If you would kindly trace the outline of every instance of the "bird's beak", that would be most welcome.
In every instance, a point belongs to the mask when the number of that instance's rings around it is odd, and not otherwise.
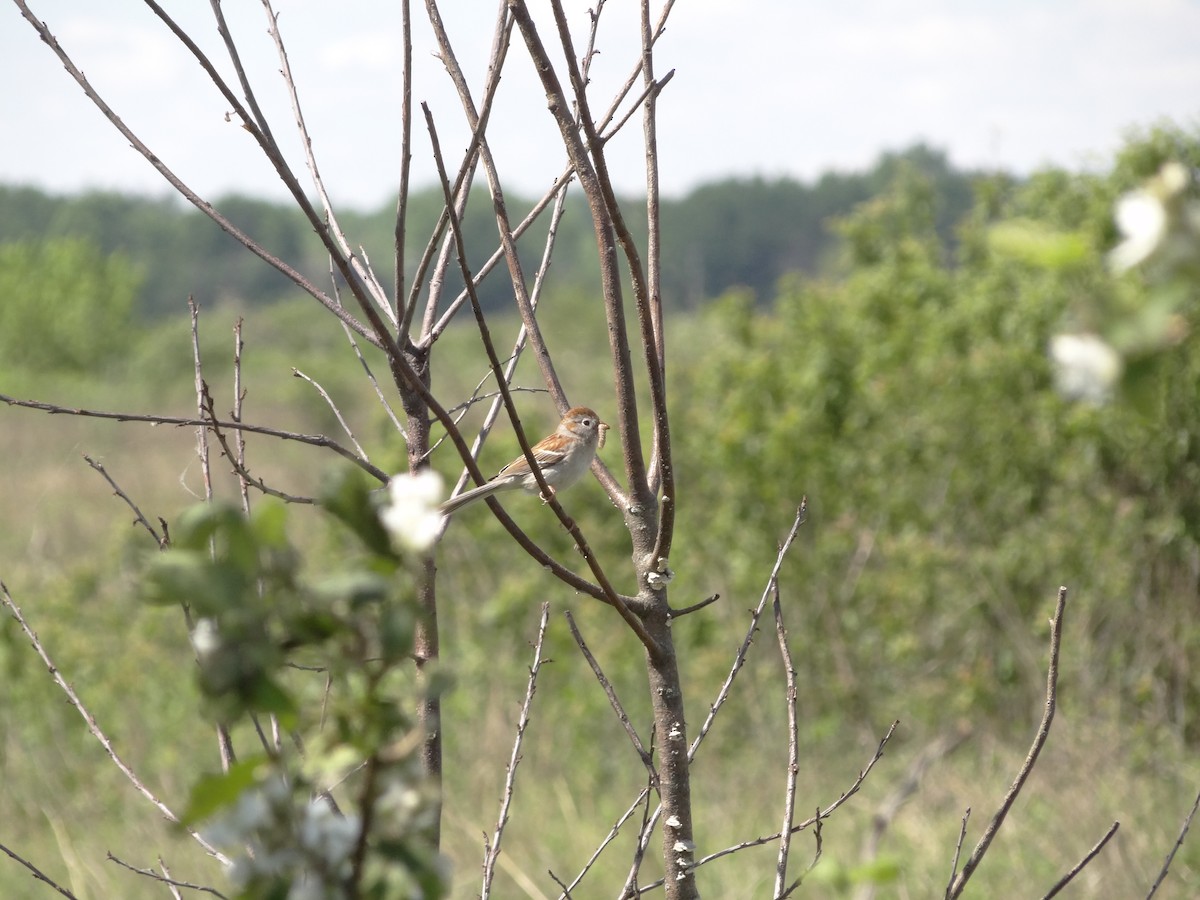
[[[606,439],[606,434],[610,426],[601,422],[598,427],[599,431],[599,437],[597,449],[600,449],[604,447]]]

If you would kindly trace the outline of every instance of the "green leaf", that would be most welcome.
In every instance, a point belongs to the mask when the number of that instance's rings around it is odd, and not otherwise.
[[[321,504],[354,532],[370,551],[380,556],[391,558],[395,556],[389,537],[379,518],[378,505],[382,500],[382,495],[378,488],[372,489],[363,472],[356,468],[345,466],[332,470],[324,481],[320,495]]]
[[[229,566],[213,562],[205,552],[181,550],[173,548],[153,558],[147,570],[143,585],[143,595],[148,602],[159,605],[183,603],[190,606],[202,615],[213,615],[232,605],[239,605],[250,583],[239,572]]]
[[[381,652],[386,662],[393,662],[411,656],[413,652],[416,618],[408,604],[393,601],[383,609],[380,624],[380,634]]]
[[[200,550],[208,549],[209,541],[218,531],[235,526],[243,519],[241,511],[227,504],[217,503],[201,503],[189,507],[182,513],[172,529],[172,538],[174,546],[181,549]]]
[[[366,570],[352,570],[334,574],[317,583],[313,592],[331,604],[344,600],[353,608],[359,608],[365,605],[382,602],[390,595],[391,589],[390,580]]]
[[[267,498],[257,503],[251,516],[251,529],[259,544],[274,549],[283,549],[288,547],[286,528],[288,514],[287,505],[274,498]]]
[[[248,705],[257,712],[273,714],[279,718],[281,727],[287,730],[295,727],[298,716],[298,708],[289,694],[276,682],[270,677],[264,675],[254,679]]]
[[[1014,219],[993,225],[988,234],[988,244],[992,251],[998,255],[1041,268],[1056,270],[1077,266],[1087,261],[1089,253],[1089,243],[1082,233],[1055,230],[1042,223],[1027,219]]]
[[[253,787],[269,766],[265,756],[259,755],[236,762],[224,773],[215,773],[204,775],[193,785],[181,822],[185,826],[191,826],[210,818],[219,811],[235,803],[247,789]]]

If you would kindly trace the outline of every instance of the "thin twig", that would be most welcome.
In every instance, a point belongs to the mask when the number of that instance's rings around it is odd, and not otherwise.
[[[297,270],[271,253],[223,215],[179,178],[123,121],[95,90],[44,23],[37,19],[24,0],[14,0],[22,14],[57,57],[86,95],[109,121],[179,194],[256,256],[266,262],[336,315],[346,324],[376,346],[383,346],[380,338],[345,310],[336,307],[330,298]],[[222,79],[216,69],[186,32],[168,16],[161,6],[153,0],[143,0],[193,54],[253,135],[261,142],[262,136],[254,122]],[[310,210],[306,199],[297,184],[292,194],[299,197]],[[283,159],[276,149],[272,161]],[[318,219],[315,228],[321,224]]]
[[[1121,824],[1115,821],[1105,834],[1078,863],[1057,882],[1043,898],[1043,900],[1050,900],[1054,897],[1087,865],[1092,861],[1105,845],[1115,835]]]
[[[563,611],[573,637],[605,693],[614,711],[631,741],[650,778],[650,787],[657,791],[659,782],[652,755],[644,746],[622,705],[614,689],[585,642],[569,609]]]
[[[0,401],[12,406],[38,410],[54,415],[68,415],[112,420],[124,423],[131,422],[201,428],[215,424],[222,428],[269,436],[330,450],[355,464],[385,484],[389,476],[382,470],[326,436],[291,432],[266,426],[222,420],[213,421],[206,417],[185,417],[105,411],[63,406],[37,401],[19,399],[0,393]]]
[[[33,864],[0,842],[0,849],[12,859],[22,865],[30,871],[34,878],[41,881],[57,891],[63,896],[74,900],[78,900],[74,894],[51,879]]]
[[[560,896],[564,900],[571,900],[570,888],[555,874],[553,870],[549,869],[548,868],[547,873],[552,880],[556,883],[562,892]]]
[[[400,171],[394,232],[394,248],[393,321],[408,321],[406,310],[399,308],[404,301],[405,288],[406,237],[411,161],[412,44],[410,0],[400,0],[401,18],[402,58]]]
[[[742,643],[737,652],[730,670],[715,699],[689,750],[689,760],[693,759],[700,745],[711,728],[717,714],[730,695],[733,683],[745,662],[767,600],[771,595],[778,578],[785,556],[806,519],[807,501],[805,497],[799,506],[791,529],[779,548],[774,565],[758,604],[752,612],[750,624]]]
[[[1030,750],[1017,775],[981,838],[947,892],[948,900],[958,897],[985,854],[1031,772],[1048,737],[1056,706],[1059,654],[1061,645],[1062,627],[1068,589],[1060,587],[1055,612],[1051,622],[1051,639],[1044,713]]]
[[[788,645],[786,628],[784,623],[777,580],[773,589],[773,608],[777,639],[784,667],[785,677],[788,730],[788,760],[785,781],[784,811],[777,862],[774,895],[778,900],[786,896],[785,887],[792,829],[795,812],[795,800],[798,770],[799,741],[798,736],[796,671]]]
[[[806,877],[816,867],[823,853],[823,821],[819,816],[819,808],[814,830],[814,840],[815,846],[813,856],[804,872],[791,883],[779,896],[779,900],[785,900],[793,894],[801,885]]]
[[[294,367],[292,369],[293,376],[302,379],[314,387],[327,404],[360,456],[366,459],[368,455],[355,436],[338,406],[319,382]]]
[[[4,584],[0,581],[0,600],[9,610],[47,668],[55,682],[66,695],[71,704],[84,720],[89,731],[100,744],[117,767],[130,781],[138,792],[153,804],[166,818],[175,823],[180,821],[171,809],[151,792],[127,763],[120,757],[112,743],[99,726],[96,720],[69,683],[65,679],[44,648],[37,635],[29,625]],[[187,831],[210,855],[226,865],[231,861],[207,842],[200,834],[189,827],[185,827]]]
[[[634,854],[627,879],[620,896],[625,897],[635,897],[639,892],[637,883],[648,845],[648,841],[641,838],[649,833],[652,827],[651,821],[652,815],[657,817],[658,811],[652,813],[649,798],[651,790],[659,793],[656,774],[651,769],[648,773],[647,796],[647,801],[643,807],[643,816],[639,834],[639,840],[635,841]],[[662,809],[661,800],[658,808]]]
[[[233,404],[230,416],[233,421],[240,423],[243,419],[243,406],[245,395],[242,384],[242,352],[244,348],[242,333],[243,318],[239,316],[234,324],[233,389]],[[246,515],[250,514],[249,486],[250,482],[246,458],[244,432],[235,431],[234,452],[231,456],[228,448],[222,440],[227,458],[231,459],[238,474],[239,490],[243,510]],[[211,397],[207,408],[211,415],[212,411]]]
[[[137,867],[120,859],[108,851],[107,859],[128,870],[172,887],[180,887],[210,894],[223,900],[227,900],[227,895],[212,887],[174,879],[169,874],[161,875],[151,869]],[[160,866],[163,860],[159,859]]]
[[[354,332],[343,323],[340,323],[344,333],[356,357],[386,414],[401,437],[407,444],[408,437],[405,429],[384,393],[378,381],[360,348]],[[341,295],[332,257],[329,257],[328,270],[334,297],[338,305],[342,305]]]
[[[1175,843],[1165,860],[1162,868],[1147,895],[1147,900],[1153,897],[1159,887],[1166,878],[1171,864],[1177,852],[1182,845],[1194,818],[1200,805],[1200,792],[1197,797],[1188,815],[1185,820]]]
[[[676,610],[670,610],[670,619],[676,619],[698,611],[719,600],[721,596],[718,592],[695,604]]]
[[[957,875],[962,848],[964,844],[969,820],[971,813],[971,808],[967,807],[962,817],[959,835],[955,847],[952,863],[952,869],[946,890],[945,896],[949,897],[950,891]]]
[[[792,826],[791,833],[796,834],[829,818],[833,813],[858,792],[868,776],[883,755],[885,748],[899,725],[899,721],[893,721],[886,733],[880,741],[873,756],[854,781],[837,799],[823,809],[818,809],[813,816]],[[781,834],[777,832],[738,843],[715,852],[698,860],[695,864],[696,868],[737,852],[777,841]],[[642,894],[663,884],[660,880],[640,889]]]
[[[194,385],[197,412],[202,418],[205,414],[205,399],[207,391],[203,375],[203,367],[199,336],[199,307],[193,297],[189,296],[191,347],[193,357]],[[211,502],[213,497],[210,449],[206,427],[198,427],[196,431],[197,451],[201,466],[205,502]],[[236,754],[229,727],[221,721],[216,727],[219,756],[223,772],[227,772],[236,760]],[[194,631],[194,623],[190,608],[185,602],[182,609],[190,641]],[[214,550],[210,540],[210,553]]]
[[[188,296],[188,305],[190,316],[190,328],[194,375],[194,387],[197,413],[202,419],[205,415],[204,400],[205,389],[199,338],[199,307],[192,296]],[[196,428],[197,452],[200,461],[204,487],[204,501],[212,501],[213,491],[207,428],[201,427]]]
[[[503,2],[499,4],[493,39],[486,66],[487,76],[481,108],[476,112],[467,83],[446,33],[440,11],[435,0],[426,0],[426,13],[438,45],[437,56],[445,67],[464,107],[472,134],[455,178],[451,194],[454,200],[444,206],[417,267],[417,272],[410,290],[409,307],[401,327],[402,336],[408,337],[419,291],[436,253],[438,258],[430,276],[424,317],[422,323],[422,344],[430,339],[455,244],[453,237],[446,233],[452,212],[460,218],[464,215],[480,157],[479,153],[510,45],[511,19]]]
[[[213,400],[206,384],[203,386],[206,411],[209,417],[209,425],[221,449],[221,453],[231,464],[238,478],[243,510],[248,516],[250,507],[247,487],[252,486],[264,494],[275,497],[288,503],[301,504],[312,504],[316,502],[313,498],[290,494],[270,487],[261,479],[251,474],[245,462],[244,443],[241,429],[235,432],[239,438],[237,446],[231,447],[228,439],[218,422],[213,405]],[[231,415],[234,422],[239,422],[239,414],[236,409]]]
[[[936,763],[965,743],[972,733],[971,727],[959,727],[935,739],[918,753],[894,788],[876,808],[871,817],[871,827],[864,839],[859,865],[869,866],[877,857],[880,844],[886,832],[907,801],[918,789],[927,771]],[[877,885],[872,882],[860,885],[853,900],[873,900],[877,891]]]
[[[278,24],[278,14],[273,10],[270,0],[262,0],[269,24],[268,31],[275,44],[280,64],[280,73],[283,79],[291,102],[296,125],[301,141],[307,166],[321,204],[329,234],[336,243],[341,253],[365,285],[375,303],[393,325],[397,324],[395,313],[382,286],[367,264],[352,251],[337,219],[318,166],[310,135],[305,122],[299,96],[290,66],[289,57]]]
[[[525,732],[530,720],[533,699],[536,689],[537,678],[541,667],[547,660],[542,657],[545,634],[548,623],[550,603],[544,602],[541,607],[538,629],[534,647],[533,663],[530,667],[526,691],[518,721],[516,734],[506,772],[504,789],[498,821],[484,860],[481,900],[485,900],[490,896],[496,863],[500,854],[504,830],[508,820],[514,794],[516,771],[521,759],[521,748]]]
[[[174,900],[182,900],[182,896],[177,886],[173,883],[171,873],[160,855],[157,860],[168,885],[168,888]]]
[[[160,535],[144,516],[140,509],[114,480],[103,465],[86,454],[82,454],[85,461],[107,481],[114,490],[114,494],[126,503],[135,515],[134,524],[141,524],[149,533],[162,550],[166,548],[167,542],[165,535]]]
[[[624,825],[644,803],[648,804],[651,793],[650,788],[643,788],[635,800],[618,819],[571,883],[565,889],[559,900],[568,900],[570,891],[577,887],[590,870],[602,853],[615,839]]]

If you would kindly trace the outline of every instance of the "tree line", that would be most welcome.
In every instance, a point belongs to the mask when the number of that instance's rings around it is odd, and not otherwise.
[[[934,185],[937,230],[945,240],[953,239],[953,228],[970,207],[976,173],[955,169],[942,151],[917,144],[901,152],[883,154],[868,172],[828,172],[810,183],[787,178],[732,178],[700,186],[682,198],[663,200],[663,298],[669,308],[694,308],[732,288],[748,288],[764,302],[773,296],[779,278],[792,273],[818,274],[828,270],[837,241],[827,224],[885,189],[903,167],[915,169]],[[173,197],[158,198],[98,191],[71,196],[54,195],[30,186],[0,186],[0,244],[36,244],[65,237],[84,241],[106,256],[119,255],[140,274],[132,306],[138,318],[156,318],[179,309],[189,294],[206,291],[204,302],[235,300],[247,305],[267,304],[296,292],[286,278],[249,254],[199,212]],[[299,212],[289,205],[242,196],[227,196],[214,203],[229,219],[283,259],[299,260],[302,273],[315,281],[327,279],[329,266],[316,237]],[[560,226],[553,276],[561,284],[585,288],[599,284],[590,223],[581,196],[574,191]],[[393,280],[394,203],[389,200],[373,211],[342,213],[343,224],[350,233],[363,236],[363,249],[385,284]],[[469,262],[477,271],[496,244],[494,218],[485,194],[479,193],[464,217],[465,243],[477,253]],[[442,209],[441,189],[432,187],[413,194],[408,214],[409,235],[428,234]],[[506,307],[511,288],[501,274],[484,280],[479,294],[486,309]],[[548,226],[540,220],[521,243],[532,271]],[[513,221],[519,221],[534,205],[529,198],[509,198]],[[450,288],[461,291],[461,276],[451,266]],[[413,266],[425,247],[413,245],[407,255]]]

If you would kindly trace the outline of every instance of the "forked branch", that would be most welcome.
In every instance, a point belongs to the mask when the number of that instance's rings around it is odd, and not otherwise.
[[[959,897],[973,873],[978,867],[1033,769],[1048,737],[1056,708],[1059,656],[1061,645],[1062,627],[1068,589],[1060,586],[1055,612],[1051,622],[1050,654],[1044,712],[1030,749],[1014,780],[979,841],[959,872],[953,872],[945,893],[947,900]]]

